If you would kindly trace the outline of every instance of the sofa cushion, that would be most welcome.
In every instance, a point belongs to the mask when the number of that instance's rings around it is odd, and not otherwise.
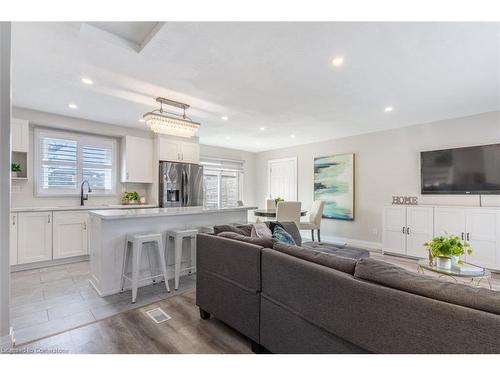
[[[270,238],[272,237],[272,232],[269,228],[265,223],[259,223],[252,224],[251,237],[257,237],[261,238],[265,237]]]
[[[290,245],[277,242],[273,245],[273,249],[304,260],[344,272],[353,275],[357,260],[319,251],[313,249]]]
[[[422,296],[450,303],[496,314],[500,314],[500,293],[483,288],[476,288],[466,285],[445,281],[429,276],[415,273],[382,261],[368,258],[358,260],[355,270],[354,277],[361,279]]]
[[[273,231],[272,238],[279,242],[291,245],[296,245],[296,244],[292,236],[281,227],[279,226],[275,226]]]
[[[330,253],[340,256],[355,259],[365,258],[369,257],[369,251],[367,250],[350,246],[333,244],[321,242],[314,242],[310,241],[302,244],[303,247],[310,248],[323,252]]]
[[[252,224],[249,224],[245,225],[215,225],[214,228],[214,234],[218,235],[219,233],[224,232],[232,232],[237,233],[244,236],[251,236],[251,233],[253,226]]]
[[[268,248],[272,248],[275,241],[271,238],[267,237],[254,237],[246,236],[233,232],[222,232],[217,235],[218,236],[228,238],[235,240],[236,240]]]
[[[278,226],[282,227],[287,233],[291,235],[294,240],[294,241],[297,246],[302,246],[302,239],[300,233],[300,231],[295,223],[296,222],[266,222],[271,230],[274,234],[274,229],[277,225]]]

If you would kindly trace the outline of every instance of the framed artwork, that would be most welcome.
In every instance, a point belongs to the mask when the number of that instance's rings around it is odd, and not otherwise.
[[[354,220],[354,154],[342,154],[323,157],[318,157],[314,159],[314,199],[324,201],[325,205],[323,213],[323,218],[346,220]]]

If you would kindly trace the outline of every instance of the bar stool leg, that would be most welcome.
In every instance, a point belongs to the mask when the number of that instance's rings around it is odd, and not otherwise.
[[[133,241],[133,248],[132,252],[133,256],[132,285],[132,303],[135,303],[136,301],[138,286],[138,281],[140,268],[141,252],[143,244],[138,241]]]
[[[192,236],[190,239],[191,252],[190,255],[190,274],[196,272],[196,236]]]
[[[181,262],[183,243],[183,238],[181,237],[176,237],[178,236],[174,237],[175,257],[175,267],[174,282],[174,286],[175,290],[178,290],[179,284],[180,272]]]
[[[163,245],[162,243],[162,239],[161,238],[157,244],[158,248],[158,254],[161,267],[165,282],[167,292],[170,292],[169,281],[168,282],[167,271],[166,262]],[[167,240],[168,242],[168,237]]]
[[[125,280],[125,276],[124,278],[127,268],[127,264],[129,248],[129,242],[126,238],[125,245],[122,267],[121,288],[120,289],[122,294],[124,290]]]
[[[155,271],[153,274],[154,269],[153,268],[153,264],[151,261],[151,248],[148,248],[146,254],[147,252],[147,256],[149,265],[149,270],[150,276],[153,282],[154,285],[156,281],[154,278],[152,278],[153,275],[157,273]],[[158,242],[155,241],[154,243],[155,247],[158,246]],[[151,245],[151,243],[148,243],[148,245]]]

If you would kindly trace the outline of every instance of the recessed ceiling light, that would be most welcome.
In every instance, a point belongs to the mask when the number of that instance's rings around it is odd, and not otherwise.
[[[70,109],[76,109],[78,108],[76,104],[72,103],[69,103],[68,106]]]
[[[393,107],[391,106],[387,106],[389,107],[385,107],[384,111],[387,112],[391,112],[393,111]]]
[[[289,136],[292,138],[295,138],[295,135],[293,134]]]
[[[259,129],[260,131],[264,131],[265,129],[265,127],[260,127]]]
[[[344,58],[341,56],[337,57],[335,57],[332,61],[332,65],[336,67],[338,67],[342,65],[343,65],[344,61]]]
[[[221,120],[226,121],[228,120],[228,116],[225,115],[221,117]]]
[[[94,83],[91,79],[84,77],[81,80],[81,82],[88,85],[92,85]]]
[[[142,123],[146,122],[145,121],[145,119],[144,118],[140,118],[138,121]]]
[[[226,136],[225,138],[226,140],[230,140],[232,138],[230,136]]]

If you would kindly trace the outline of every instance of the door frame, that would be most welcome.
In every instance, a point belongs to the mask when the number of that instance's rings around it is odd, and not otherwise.
[[[298,159],[296,155],[295,157],[291,157],[274,159],[270,159],[268,160],[267,175],[268,184],[267,195],[266,193],[267,198],[272,199],[270,195],[271,189],[271,165],[272,163],[293,161],[294,162],[295,172],[295,184],[294,182],[295,188],[295,201],[299,200],[298,199]]]

